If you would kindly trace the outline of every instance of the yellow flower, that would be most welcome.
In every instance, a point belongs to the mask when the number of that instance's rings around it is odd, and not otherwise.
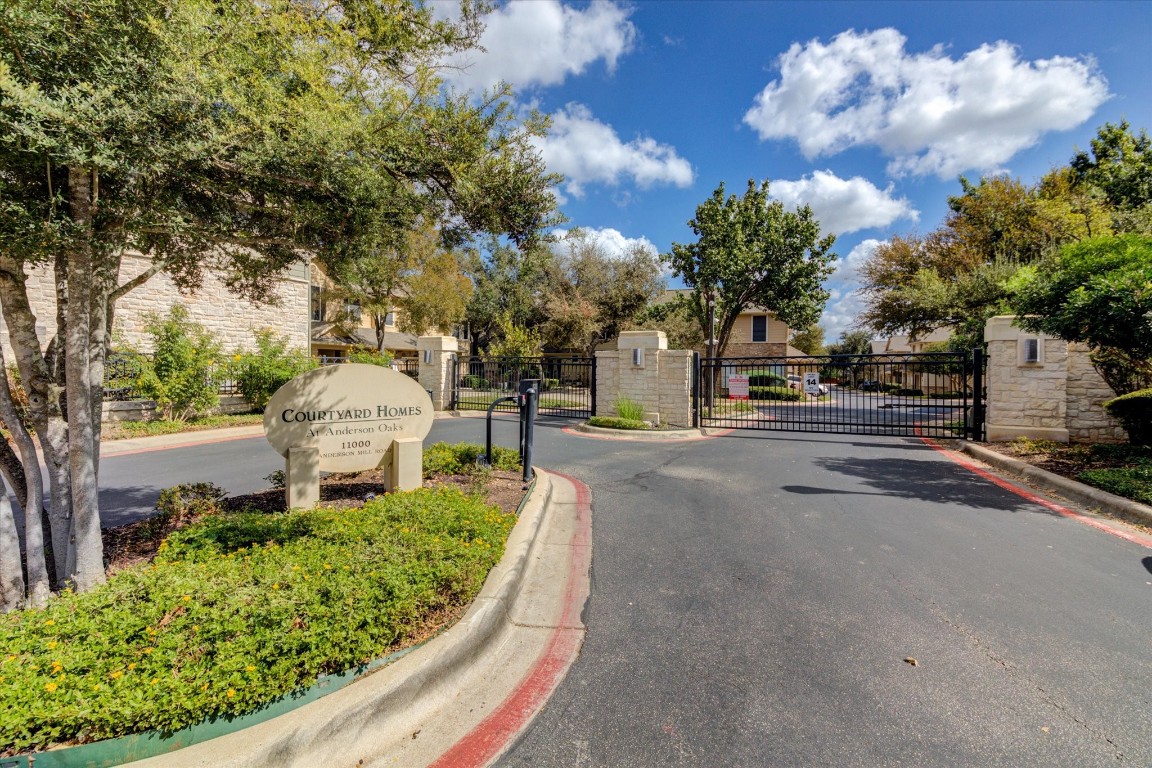
[[[152,678],[151,683],[154,686],[158,684],[159,680],[158,678]]]
[[[272,585],[272,588],[275,590],[279,590],[280,588],[280,584],[277,582]]]
[[[329,570],[333,567],[330,564],[326,563],[323,566],[325,570]]]
[[[292,568],[293,571],[298,571],[300,570],[300,566],[298,565],[293,565]]]
[[[100,685],[98,684],[94,684],[92,687],[93,691],[99,691],[100,689]]]
[[[227,690],[226,694],[228,698],[234,697],[235,693],[234,689],[231,688]]]
[[[57,623],[52,619],[49,619],[44,622],[45,627],[46,626],[53,626]]]
[[[192,627],[192,631],[195,632],[199,631],[199,625],[193,625]]]
[[[146,647],[148,648],[143,649],[143,653],[147,655],[152,653],[155,649],[151,647]]]
[[[191,599],[190,595],[183,595],[181,599],[185,602],[189,602]]]
[[[52,673],[54,674],[59,673],[62,669],[62,663],[59,661],[52,661]]]
[[[57,641],[50,641],[47,645],[48,649],[54,649],[57,647],[58,643]]]
[[[44,685],[45,690],[49,692],[53,692],[57,690],[58,686],[55,682],[49,682]]]
[[[146,629],[146,633],[150,636],[155,636],[157,633],[157,631],[151,627],[147,627]]]
[[[123,676],[123,671],[119,670],[115,670],[109,675],[113,680],[118,679]]]
[[[203,691],[207,691],[208,687],[208,684],[206,683],[202,686],[201,690]]]
[[[129,670],[133,670],[137,666],[135,662],[134,662],[127,664],[127,669]]]
[[[249,672],[255,671],[256,667],[252,665],[248,665],[245,670]]]

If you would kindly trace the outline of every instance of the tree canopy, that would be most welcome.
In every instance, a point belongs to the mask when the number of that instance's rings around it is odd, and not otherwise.
[[[43,548],[56,557],[49,577],[40,571],[35,542],[28,547],[28,593],[40,595],[45,577],[84,589],[103,580],[97,488],[99,419],[104,363],[116,299],[162,270],[184,289],[196,288],[205,269],[222,269],[232,290],[265,301],[286,265],[309,256],[332,266],[394,244],[420,222],[436,222],[448,244],[487,231],[527,248],[555,218],[551,177],[531,142],[546,130],[546,119],[514,113],[507,88],[479,95],[444,90],[436,70],[450,54],[477,46],[481,28],[475,3],[466,0],[456,21],[436,19],[424,4],[402,0],[347,0],[323,4],[298,2],[220,4],[205,0],[11,0],[0,11],[0,300],[22,382],[29,392],[31,434],[42,448],[51,488],[50,535]],[[47,339],[40,338],[24,283],[26,270],[39,265],[55,271],[58,312]],[[0,464],[35,509],[36,464],[21,438],[15,455],[7,442],[0,446]],[[126,282],[119,276],[120,258],[130,249],[150,257],[151,270]],[[26,514],[33,529],[40,515]]]
[[[966,348],[981,343],[986,318],[1011,312],[1018,269],[1042,262],[1066,245],[1090,238],[1130,232],[1152,232],[1152,207],[1143,191],[1151,166],[1148,137],[1142,132],[1134,136],[1126,123],[1102,126],[1092,143],[1093,153],[1077,152],[1069,166],[1054,169],[1031,186],[1006,176],[985,177],[975,185],[961,177],[961,194],[949,198],[949,212],[940,227],[925,235],[896,236],[877,247],[862,269],[865,308],[858,320],[862,326],[880,334],[923,334],[940,327],[951,327],[958,346]]]
[[[769,199],[769,181],[757,184],[751,179],[743,196],[727,195],[721,183],[709,199],[697,207],[695,217],[687,223],[698,239],[688,244],[673,243],[671,252],[662,256],[675,275],[680,276],[692,292],[677,299],[708,339],[708,305],[713,304],[717,330],[717,344],[713,353],[721,356],[727,346],[737,317],[744,309],[755,306],[774,313],[778,319],[795,328],[803,328],[817,321],[830,294],[821,285],[834,269],[833,235],[821,236],[820,226],[807,205],[787,212],[781,202]]]
[[[1019,325],[1029,330],[1089,345],[1096,366],[1118,394],[1152,386],[1152,292],[1152,237],[1139,235],[1093,238],[1067,246],[1051,259],[1019,277],[1021,286],[1014,300]]]

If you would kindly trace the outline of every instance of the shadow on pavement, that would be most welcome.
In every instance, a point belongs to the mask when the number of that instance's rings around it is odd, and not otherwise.
[[[1037,512],[1055,516],[1059,514],[1001,489],[957,467],[935,461],[919,461],[908,458],[825,457],[813,459],[816,464],[827,471],[860,479],[867,486],[876,490],[871,492],[802,486],[782,486],[783,491],[799,494],[867,495],[961,505],[974,508]]]
[[[1152,574],[1152,556],[1146,557],[1142,560],[1142,563],[1147,570]]]

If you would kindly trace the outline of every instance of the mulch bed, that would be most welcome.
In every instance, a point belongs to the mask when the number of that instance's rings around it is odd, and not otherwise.
[[[103,531],[104,550],[109,573],[152,560],[163,537],[180,527],[195,522],[195,518],[185,518],[174,522],[167,530],[157,531],[154,524],[147,519]],[[426,487],[457,487],[466,492],[483,488],[488,502],[497,506],[505,512],[516,512],[527,492],[519,472],[494,469],[482,480],[466,475],[449,475],[434,477],[424,482]],[[363,505],[368,498],[386,493],[385,476],[379,469],[357,473],[335,474],[322,477],[320,489],[321,505],[338,508],[353,508]],[[248,509],[270,513],[287,511],[284,489],[270,489],[250,494],[225,497],[219,507],[226,512]]]

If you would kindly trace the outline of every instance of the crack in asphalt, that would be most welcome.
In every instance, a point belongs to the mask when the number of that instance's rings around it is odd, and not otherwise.
[[[892,580],[905,594],[926,608],[933,617],[972,642],[980,653],[1015,679],[1022,681],[1035,690],[1040,700],[1054,709],[1066,719],[1079,726],[1093,739],[1104,742],[1112,748],[1116,760],[1122,764],[1128,761],[1122,747],[1108,734],[1097,729],[1073,712],[1068,704],[1060,701],[1042,686],[1008,661],[995,653],[974,630],[952,619],[941,606],[933,601],[924,599],[898,577],[891,569],[886,568]]]

